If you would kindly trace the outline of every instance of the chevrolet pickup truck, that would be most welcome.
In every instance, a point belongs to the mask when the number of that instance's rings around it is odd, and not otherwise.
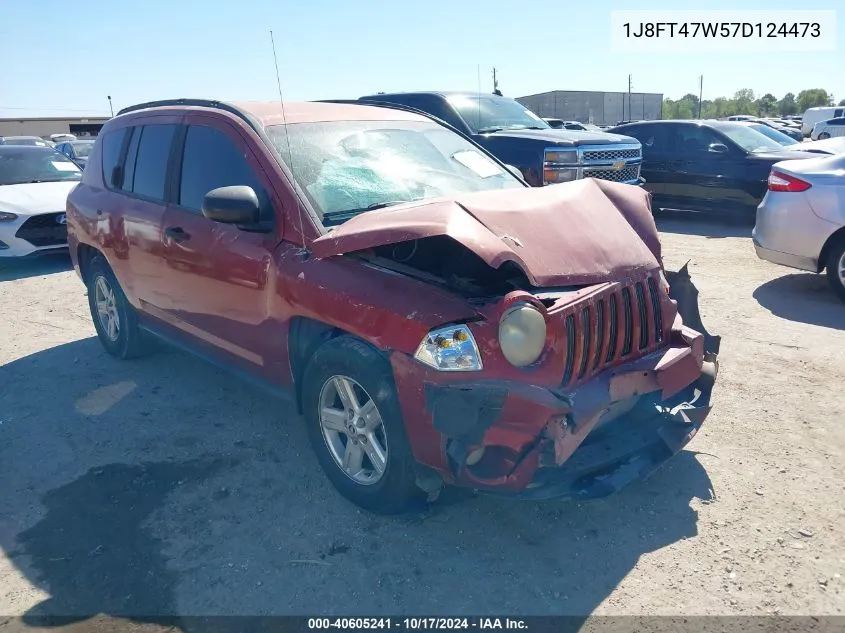
[[[516,167],[531,186],[538,186],[566,182],[589,177],[634,185],[641,184],[640,171],[642,160],[642,147],[637,139],[617,134],[552,128],[548,123],[514,99],[490,94],[450,92],[409,92],[379,94],[361,97],[358,101],[376,105],[380,103],[403,105],[437,118],[482,146],[504,163]]]

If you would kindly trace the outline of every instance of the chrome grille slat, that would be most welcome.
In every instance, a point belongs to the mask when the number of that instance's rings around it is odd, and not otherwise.
[[[642,350],[648,346],[649,338],[649,328],[644,288],[641,282],[635,283],[635,291],[639,316],[640,329],[639,344],[639,349]]]
[[[610,149],[608,150],[588,150],[583,153],[584,159],[588,161],[618,160],[625,159],[637,159],[641,158],[641,150],[635,149]]]
[[[581,310],[581,338],[582,336],[584,346],[579,369],[578,376],[579,379],[583,377],[588,367],[588,360],[590,355],[591,333],[590,311],[588,307],[586,307]]]
[[[624,356],[630,353],[632,348],[633,342],[632,302],[630,289],[626,287],[622,290],[623,302],[624,332],[622,355]]]
[[[604,320],[605,304],[603,299],[596,304],[596,317],[597,339],[597,343],[593,365],[593,370],[599,367],[602,358],[604,331],[605,333],[605,324]]]
[[[610,296],[609,305],[609,317],[610,339],[608,346],[605,362],[608,363],[612,362],[615,358],[618,341],[618,317],[617,296],[614,294]]]
[[[576,332],[574,315],[569,314],[566,318],[565,322],[566,338],[566,360],[563,384],[568,384],[571,380],[574,367],[575,340]]]
[[[663,330],[662,315],[660,301],[659,288],[654,278],[650,277],[648,280],[650,295],[654,317],[654,323],[655,341],[658,343],[662,342],[663,338]]]
[[[618,182],[622,182],[635,180],[639,177],[640,169],[640,164],[625,167],[621,170],[617,170],[602,168],[594,168],[588,167],[584,169],[584,176],[594,178]]]

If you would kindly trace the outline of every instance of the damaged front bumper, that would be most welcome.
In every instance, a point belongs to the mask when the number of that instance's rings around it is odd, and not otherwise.
[[[651,473],[675,455],[695,436],[711,409],[709,400],[718,371],[719,337],[708,334],[701,323],[697,302],[698,294],[685,268],[677,273],[667,273],[671,298],[678,302],[678,318],[667,347],[603,373],[568,392],[542,386],[498,380],[446,384],[432,376],[421,382],[398,379],[416,372],[400,358],[394,358],[397,386],[406,418],[422,412],[426,419],[408,426],[416,459],[437,471],[446,482],[486,492],[536,500],[557,498],[582,499],[606,496]]]

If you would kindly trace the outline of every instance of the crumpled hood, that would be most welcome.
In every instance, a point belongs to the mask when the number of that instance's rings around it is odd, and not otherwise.
[[[26,183],[0,186],[0,211],[10,212],[19,215],[32,215],[42,213],[65,211],[68,194],[80,181],[66,181],[61,182]]]
[[[378,246],[443,235],[450,237],[478,255],[491,267],[496,268],[509,261],[519,266],[533,285],[540,287],[581,285],[626,278],[633,273],[660,268],[660,244],[651,211],[649,194],[640,188],[602,180],[585,179],[579,181],[539,188],[525,188],[491,191],[409,203],[363,213],[335,228],[312,243],[313,256],[320,258],[369,249]]]

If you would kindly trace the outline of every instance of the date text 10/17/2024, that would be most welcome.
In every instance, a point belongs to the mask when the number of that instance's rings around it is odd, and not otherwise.
[[[309,618],[307,622],[308,629],[313,630],[406,630],[410,631],[423,630],[528,630],[528,625],[524,620],[516,618],[481,617],[477,618],[409,617],[397,618],[379,617],[371,618],[354,617],[350,618]]]

